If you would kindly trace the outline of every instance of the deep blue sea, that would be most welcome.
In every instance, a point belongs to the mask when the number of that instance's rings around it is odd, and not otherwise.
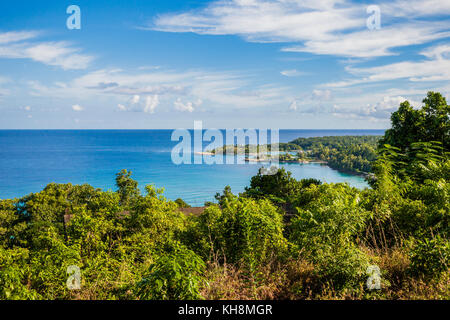
[[[115,190],[115,174],[122,169],[131,170],[135,179],[139,182],[142,191],[145,184],[153,184],[157,187],[165,187],[165,197],[173,200],[180,197],[193,206],[201,206],[206,201],[213,201],[216,192],[221,192],[226,185],[230,185],[234,193],[242,192],[249,183],[251,177],[256,174],[262,163],[251,163],[238,165],[214,164],[188,164],[175,165],[171,159],[171,150],[179,141],[171,141],[172,130],[0,130],[0,199],[20,197],[33,192],[39,192],[50,182],[80,184],[87,183],[99,188]],[[326,182],[347,182],[353,186],[363,188],[368,186],[362,177],[342,173],[320,164],[285,164],[285,168],[293,173],[294,178],[316,178]],[[385,130],[280,130],[280,142],[288,142],[299,137],[309,137],[347,135],[383,135]]]

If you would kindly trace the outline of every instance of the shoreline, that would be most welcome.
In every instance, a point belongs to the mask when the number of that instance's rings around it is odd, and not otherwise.
[[[215,155],[215,153],[207,152],[194,152],[194,154],[201,155]]]
[[[300,160],[287,160],[283,161],[279,160],[278,162],[281,164],[321,164],[326,165],[332,169],[337,171],[343,173],[355,176],[359,176],[364,178],[368,176],[370,173],[362,172],[354,172],[333,167],[329,165],[327,161],[317,159],[313,159],[309,160],[302,159]],[[246,162],[269,163],[271,162],[271,159],[265,158],[257,159],[259,158],[245,158],[244,161]],[[206,151],[207,152],[194,152],[194,154],[201,155],[214,156],[219,154],[214,153]],[[257,156],[259,153],[248,153],[249,156]],[[245,153],[235,153],[234,156],[245,155]],[[303,149],[302,152],[306,152]],[[225,153],[221,155],[226,155]]]

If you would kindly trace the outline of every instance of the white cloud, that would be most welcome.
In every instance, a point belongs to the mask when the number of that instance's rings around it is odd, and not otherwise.
[[[11,43],[19,42],[25,40],[31,39],[37,37],[39,33],[35,31],[21,31],[19,32],[15,31],[11,31],[13,32],[8,32],[0,33],[0,45]]]
[[[352,119],[357,120],[383,122],[387,125],[389,121],[391,113],[397,110],[402,102],[409,101],[412,106],[418,108],[422,105],[420,101],[426,94],[427,90],[415,90],[408,89],[404,90],[398,89],[390,89],[378,92],[362,93],[358,94],[359,90],[346,89],[340,97],[335,97],[328,103],[322,104],[322,108],[319,108],[319,113],[326,113],[342,119]],[[313,107],[302,112],[318,113]]]
[[[335,35],[328,39],[314,39],[306,41],[302,46],[290,46],[281,50],[288,52],[307,52],[317,54],[328,54],[349,57],[366,58],[393,55],[397,54],[391,50],[392,48],[420,44],[429,42],[433,40],[449,37],[450,32],[441,30],[446,28],[444,23],[410,23],[383,27],[379,30],[373,31],[366,29],[359,31],[343,34]]]
[[[311,93],[303,96],[292,101],[289,107],[289,110],[296,111],[303,113],[318,113],[321,111],[327,110],[326,106],[332,98],[332,94],[331,90],[324,90],[314,89]]]
[[[316,89],[312,91],[312,99],[317,100],[330,100],[332,95],[330,90],[320,90]]]
[[[161,68],[160,66],[142,66],[137,69],[139,70],[157,70]]]
[[[24,109],[26,111],[31,111],[31,107],[29,106],[25,106]]]
[[[149,113],[154,113],[155,108],[159,105],[159,99],[158,95],[155,95],[151,96],[147,96],[145,101],[144,112]]]
[[[370,103],[365,106],[356,108],[348,108],[335,105],[333,109],[333,114],[337,116],[343,117],[360,118],[367,118],[388,120],[392,112],[396,111],[401,103],[407,100],[405,97],[399,96],[386,96],[380,101],[372,104]],[[417,102],[410,100],[410,104],[417,105]]]
[[[379,92],[364,92],[357,89],[344,89],[340,92],[327,92],[327,90],[315,90],[309,95],[305,95],[294,100],[290,105],[289,110],[294,111],[300,114],[315,115],[315,116],[330,115],[343,119],[382,122],[388,123],[391,113],[397,110],[402,102],[408,100],[413,107],[421,107],[420,99],[426,94],[427,90],[414,90],[408,89],[406,90],[394,89],[383,90]]]
[[[429,58],[428,60],[416,61],[405,61],[376,67],[362,68],[346,67],[348,72],[355,76],[359,76],[359,78],[326,84],[331,87],[345,87],[359,84],[385,81],[401,79],[406,79],[413,82],[444,81],[450,81],[450,45],[441,45],[424,50],[421,54]]]
[[[295,100],[293,101],[292,101],[289,107],[289,111],[290,110],[296,111],[298,107],[297,106],[297,101]]]
[[[93,59],[93,57],[77,53],[81,50],[69,46],[69,44],[62,42],[51,42],[47,43],[43,43],[31,46],[23,50],[25,57],[30,58],[36,61],[49,65],[62,67],[64,69],[85,69]]]
[[[128,106],[126,106],[122,104],[118,104],[118,109],[121,111],[139,112],[150,113],[154,113],[155,109],[159,104],[159,95],[147,96],[143,99],[138,95],[133,95],[130,99]]]
[[[184,111],[193,113],[192,112],[194,111],[194,107],[192,102],[183,103],[179,97],[175,102],[174,100],[174,105],[176,110],[184,112]]]
[[[427,57],[431,59],[443,60],[444,59],[450,59],[450,45],[446,44],[444,45],[440,45],[429,48],[426,49],[421,52],[422,55]]]
[[[135,104],[139,103],[140,99],[140,96],[138,95],[134,95],[131,100],[132,105],[133,104]]]
[[[443,0],[399,0],[395,1],[387,1],[384,3],[380,4],[381,8],[381,12],[385,12],[392,16],[399,17],[411,17],[415,18],[420,17],[424,17],[432,15],[446,15],[450,14],[450,2]]]
[[[72,108],[73,111],[80,112],[84,110],[85,109],[81,106],[77,104],[75,105],[73,105]]]
[[[382,30],[371,31],[366,28],[367,15],[366,4],[348,0],[278,0],[274,1],[256,0],[217,0],[203,8],[181,13],[158,15],[148,29],[170,32],[194,32],[199,34],[222,35],[239,35],[250,41],[270,42],[271,41],[300,43],[283,49],[285,51],[303,52],[364,58],[391,55],[395,54],[392,48],[426,43],[436,39],[441,39],[450,36],[448,21],[434,22],[427,20],[418,21],[419,18],[448,13],[448,1],[431,0],[431,5],[426,1],[413,0],[409,6],[410,1],[399,0],[379,3],[382,7]]]
[[[195,103],[194,104],[198,106],[201,106],[203,104],[203,100],[199,98],[195,101]]]
[[[296,41],[314,38],[321,38],[328,37],[329,33],[356,27],[365,21],[364,16],[358,14],[358,6],[350,6],[344,1],[317,0],[299,1],[292,0],[264,1],[255,0],[251,1],[234,0],[232,1],[215,1],[203,9],[185,13],[160,15],[154,20],[154,24],[151,28],[162,31],[175,32],[195,32],[201,34],[210,34],[217,35],[234,34],[242,36],[251,41]],[[340,3],[340,9],[335,5]],[[322,21],[318,25],[317,21]]]
[[[56,42],[38,42],[37,38],[40,34],[34,31],[24,31],[22,32],[12,32],[0,33],[0,58],[19,59],[29,59],[49,65],[61,67],[65,70],[74,69],[86,69],[94,57],[80,53],[81,49],[73,47],[70,43],[62,41]]]
[[[236,108],[246,108],[285,104],[289,101],[288,94],[289,88],[270,85],[253,85],[251,75],[231,72],[214,72],[198,70],[194,71],[182,71],[178,72],[157,70],[152,72],[129,73],[117,70],[100,70],[88,73],[69,82],[65,83],[58,82],[51,85],[45,85],[39,82],[29,82],[32,95],[37,96],[78,99],[82,96],[84,99],[115,98],[115,105],[119,104],[124,106],[118,110],[145,110],[145,97],[149,96],[153,97],[158,96],[158,103],[154,100],[148,100],[148,111],[154,111],[155,107],[152,105],[163,103],[167,108],[176,99],[182,97],[183,101],[192,101],[192,109],[204,105],[213,108],[231,107]],[[191,110],[188,106],[185,110]]]
[[[283,75],[289,77],[293,77],[302,75],[303,73],[295,69],[290,69],[292,70],[284,70],[280,72]]]

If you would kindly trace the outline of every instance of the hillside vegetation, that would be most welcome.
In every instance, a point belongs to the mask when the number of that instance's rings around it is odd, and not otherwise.
[[[353,173],[367,173],[371,172],[373,164],[377,157],[377,146],[380,140],[381,136],[330,136],[326,137],[300,138],[294,140],[289,143],[291,145],[296,145],[303,149],[307,157],[319,160],[324,161],[332,168],[341,171]],[[280,145],[280,150],[284,147]]]
[[[298,138],[288,143],[279,143],[278,149],[281,153],[278,159],[280,163],[291,162],[300,162],[319,161],[326,164],[332,168],[344,172],[356,174],[366,174],[371,172],[373,164],[377,158],[377,148],[381,140],[382,136],[327,136],[321,137]],[[262,160],[270,160],[271,156],[264,153],[272,151],[272,145],[265,145],[266,150],[262,152],[260,146],[246,144],[248,145],[227,145],[209,151],[213,154],[224,154],[229,153],[250,156],[250,155],[257,156]]]
[[[142,193],[128,171],[122,170],[116,176],[117,192],[103,191],[88,185],[50,184],[43,191],[20,198],[0,201],[0,299],[450,299],[449,285],[450,231],[450,162],[449,157],[450,107],[439,93],[429,92],[421,109],[412,109],[406,101],[391,117],[392,127],[378,143],[377,156],[371,167],[371,189],[359,190],[346,184],[326,184],[314,179],[295,180],[290,173],[282,169],[273,175],[256,174],[243,194],[234,195],[228,186],[216,197],[218,203],[209,205],[201,216],[184,215],[179,208],[187,205],[181,200],[175,202],[165,199],[162,190],[148,185]],[[336,148],[347,143],[330,138],[323,150]],[[80,287],[74,286],[77,281],[73,273],[78,267],[80,271]],[[363,148],[357,151],[365,156],[374,150]],[[299,140],[299,145],[310,142],[313,149],[314,140]]]

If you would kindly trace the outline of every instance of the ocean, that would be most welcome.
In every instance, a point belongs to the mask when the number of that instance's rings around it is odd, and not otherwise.
[[[234,193],[242,192],[250,182],[250,178],[257,173],[261,163],[233,164],[185,164],[177,165],[172,162],[171,150],[179,141],[171,141],[172,130],[0,130],[0,199],[17,198],[34,192],[38,192],[51,182],[60,183],[87,184],[106,190],[115,190],[115,174],[124,168],[133,171],[133,178],[138,181],[141,191],[148,184],[153,184],[158,188],[165,187],[164,197],[174,200],[180,197],[192,206],[202,206],[205,201],[213,201],[216,193],[221,191],[228,184]],[[362,177],[338,172],[323,164],[311,163],[309,164],[288,164],[282,165],[297,178],[315,178],[327,182],[347,182],[354,187],[363,188],[368,185]],[[299,137],[310,137],[352,135],[383,135],[385,130],[280,130],[280,142],[288,142]]]

